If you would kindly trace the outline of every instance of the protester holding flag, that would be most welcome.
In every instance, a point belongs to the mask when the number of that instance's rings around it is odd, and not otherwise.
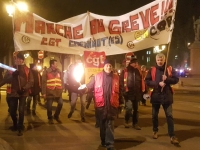
[[[152,109],[153,132],[153,138],[156,139],[158,138],[158,133],[157,135],[158,129],[158,115],[160,107],[161,104],[163,108],[164,109],[167,121],[168,128],[168,132],[172,144],[177,144],[179,143],[174,133],[174,124],[172,112],[173,95],[173,91],[170,85],[178,83],[179,79],[176,74],[175,70],[170,66],[166,66],[165,67],[166,63],[165,55],[161,53],[160,53],[156,55],[156,66],[151,68],[148,72],[148,73],[145,79],[146,84],[153,89],[151,97]]]
[[[7,85],[7,98],[9,105],[9,110],[13,123],[13,125],[11,129],[14,131],[18,130],[18,136],[19,136],[23,135],[23,131],[24,125],[23,127],[24,119],[24,112],[26,99],[29,93],[29,90],[32,86],[34,81],[32,73],[30,72],[28,67],[24,64],[24,55],[20,53],[18,53],[14,61],[15,61],[15,66],[13,66],[17,69],[15,72],[7,71],[4,78],[9,85],[8,87]],[[16,114],[18,108],[19,114],[18,120]]]
[[[45,70],[44,71],[42,75],[42,93],[44,98],[47,102],[47,114],[49,122],[49,124],[54,124],[53,119],[55,119],[58,123],[62,123],[60,119],[59,118],[60,112],[62,108],[63,104],[62,93],[62,78],[62,73],[57,67],[57,60],[53,59],[48,63],[50,63],[50,67]],[[54,100],[58,103],[57,106],[56,110],[53,116],[52,115],[52,105]]]

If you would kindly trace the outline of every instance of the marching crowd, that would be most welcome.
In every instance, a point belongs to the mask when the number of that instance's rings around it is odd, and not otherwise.
[[[19,52],[14,60],[15,63],[13,67],[17,69],[15,72],[7,71],[0,83],[0,87],[7,83],[7,89],[6,100],[8,104],[8,111],[12,119],[13,123],[11,130],[18,131],[18,136],[22,136],[24,128],[24,113],[26,108],[28,114],[36,115],[36,106],[40,99],[40,92],[46,103],[48,124],[54,124],[54,120],[61,124],[62,122],[59,117],[62,109],[63,103],[62,95],[63,87],[68,90],[70,105],[70,109],[68,114],[68,118],[71,118],[75,110],[77,100],[80,96],[81,110],[80,114],[82,122],[85,122],[85,109],[88,109],[91,101],[94,100],[96,122],[95,127],[100,129],[101,146],[107,148],[107,150],[114,150],[114,121],[120,111],[125,110],[124,124],[125,128],[130,128],[130,123],[132,123],[132,127],[137,130],[141,130],[139,123],[139,118],[138,106],[140,102],[146,107],[146,98],[142,96],[150,92],[151,97],[150,100],[152,107],[153,138],[158,139],[158,115],[161,104],[165,112],[168,128],[168,136],[169,134],[171,144],[179,144],[178,140],[175,136],[174,131],[174,125],[172,112],[173,96],[173,90],[171,85],[178,83],[179,79],[176,74],[175,70],[170,66],[166,66],[165,55],[161,53],[156,55],[156,65],[152,67],[147,71],[145,65],[139,67],[137,59],[138,58],[132,57],[129,63],[125,66],[120,75],[113,71],[112,62],[106,59],[104,62],[104,66],[103,70],[95,75],[91,76],[89,83],[85,83],[83,75],[79,83],[74,77],[74,69],[82,62],[78,59],[75,63],[70,65],[64,75],[58,68],[57,60],[54,59],[49,61],[49,67],[43,71],[42,75],[37,71],[36,64],[30,64],[30,68],[27,67],[24,62],[24,56]],[[52,105],[55,100],[58,104],[54,113],[52,111]]]

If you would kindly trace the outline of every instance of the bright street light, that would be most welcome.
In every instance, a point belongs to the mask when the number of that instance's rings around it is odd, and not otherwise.
[[[28,10],[28,6],[25,2],[21,2],[15,3],[12,1],[10,2],[12,3],[6,6],[6,10],[10,17],[11,16],[12,17],[15,11],[15,5],[17,7],[19,11],[27,12]]]

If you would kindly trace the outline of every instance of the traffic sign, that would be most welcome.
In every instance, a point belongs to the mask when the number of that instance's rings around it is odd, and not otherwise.
[[[43,59],[44,57],[44,51],[40,50],[38,53],[38,59]]]

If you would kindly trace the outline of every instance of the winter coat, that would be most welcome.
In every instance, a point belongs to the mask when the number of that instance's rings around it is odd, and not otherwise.
[[[152,80],[152,75],[151,73],[152,69],[149,70],[145,79],[145,83],[150,87],[153,88],[152,95],[151,93],[151,98],[150,102],[153,104],[172,104],[173,102],[173,91],[171,85],[178,83],[179,79],[176,74],[175,70],[173,69],[172,68],[171,76],[169,76],[167,70],[166,73],[167,79],[163,82],[166,84],[162,90],[162,88],[159,84],[162,80],[162,75],[164,75],[164,71],[165,67],[164,65],[161,67],[156,65],[155,81]]]

